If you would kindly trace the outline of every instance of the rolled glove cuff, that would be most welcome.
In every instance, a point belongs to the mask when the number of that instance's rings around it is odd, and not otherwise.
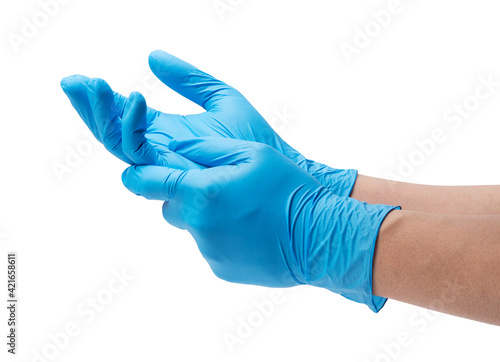
[[[308,284],[330,290],[356,302],[366,304],[372,311],[378,312],[383,306],[387,299],[372,295],[372,278],[373,260],[377,238],[382,222],[390,211],[401,208],[399,206],[377,205],[372,205],[347,197],[339,197],[324,189],[315,194],[307,197],[308,208],[301,208],[308,211],[299,216],[303,220],[295,226],[294,237],[304,238],[303,250],[296,250],[295,255],[299,255],[297,269],[301,280]]]

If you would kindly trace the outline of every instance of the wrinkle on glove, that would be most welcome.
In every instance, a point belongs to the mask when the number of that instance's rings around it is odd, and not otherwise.
[[[346,197],[340,197],[319,183],[317,179],[275,149],[260,143],[212,137],[171,140],[169,146],[170,150],[205,168],[186,170],[152,165],[128,167],[122,175],[123,184],[132,192],[148,199],[163,200],[163,217],[172,225],[189,231],[197,243],[199,249],[216,276],[227,281],[271,287],[288,287],[307,284],[328,289],[349,299],[367,305],[374,313],[381,309],[387,299],[372,295],[372,263],[379,228],[387,214],[398,207],[383,205],[371,205]]]

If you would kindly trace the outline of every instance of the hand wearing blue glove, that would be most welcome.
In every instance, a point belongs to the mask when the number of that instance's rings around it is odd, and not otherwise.
[[[147,107],[141,95],[134,93],[129,99],[113,91],[103,79],[93,79],[79,75],[64,78],[61,83],[62,87],[81,117],[97,139],[113,154],[129,164],[148,164],[174,167],[182,169],[198,169],[203,167],[169,150],[166,145],[175,138],[214,136],[260,142],[268,145],[280,152],[313,176],[323,185],[337,195],[348,196],[353,188],[357,174],[357,170],[338,170],[307,159],[281,139],[259,113],[237,90],[179,59],[162,51],[154,51],[149,58],[150,67],[155,75],[170,88],[204,108],[206,112],[200,114],[183,116],[175,114],[163,113]],[[138,109],[145,116],[141,119],[133,118],[126,109],[133,110]],[[130,119],[135,119],[135,124],[127,124]],[[122,138],[122,133],[127,135],[128,139]]]
[[[271,147],[260,143],[214,137],[201,137],[181,140],[173,140],[168,144],[169,149],[191,161],[208,168],[186,170],[152,165],[128,167],[122,175],[123,184],[132,192],[148,199],[164,200],[163,216],[171,225],[188,230],[195,239],[202,254],[218,277],[227,281],[273,287],[287,287],[305,284],[326,288],[347,298],[368,305],[375,313],[382,307],[386,299],[372,295],[372,261],[379,228],[386,215],[396,207],[381,205],[371,205],[346,197],[339,197],[323,186],[311,175]]]

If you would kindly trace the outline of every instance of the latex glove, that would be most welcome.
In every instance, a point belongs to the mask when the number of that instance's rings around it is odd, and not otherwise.
[[[76,110],[98,140],[113,154],[129,164],[150,164],[188,169],[201,167],[171,152],[166,146],[172,138],[200,136],[216,136],[260,142],[271,146],[313,175],[322,184],[338,195],[349,195],[354,185],[357,174],[357,170],[338,170],[307,159],[281,139],[259,113],[238,91],[189,64],[167,53],[158,50],[151,53],[149,63],[154,74],[164,83],[172,89],[205,109],[204,113],[184,116],[159,112],[144,105],[146,116],[142,123],[136,124],[137,128],[127,143],[122,142],[122,130],[127,124],[125,109],[128,103],[133,103],[132,109],[137,108],[136,102],[145,102],[137,93],[129,99],[113,91],[103,79],[92,79],[79,74],[62,79],[61,85]]]
[[[227,281],[273,287],[287,287],[304,284],[326,288],[347,298],[368,305],[375,313],[382,307],[386,299],[372,295],[372,261],[379,228],[386,214],[396,208],[392,206],[366,204],[347,197],[339,197],[324,187],[313,177],[277,151],[266,145],[253,142],[210,137],[171,141],[168,148],[192,161],[211,168],[192,170],[185,170],[156,166],[130,166],[122,175],[123,184],[131,191],[148,199],[163,200],[163,216],[170,224],[189,231],[216,276]]]

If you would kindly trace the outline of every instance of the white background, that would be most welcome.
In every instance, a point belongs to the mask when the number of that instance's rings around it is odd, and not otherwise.
[[[341,42],[352,44],[357,31],[374,19],[370,12],[387,9],[389,1],[232,1],[231,10],[219,17],[212,0],[126,1],[71,0],[58,8],[30,39],[16,49],[9,40],[13,33],[22,36],[23,16],[31,22],[42,9],[37,0],[2,1],[0,11],[1,34],[0,181],[0,273],[6,273],[6,252],[17,251],[19,257],[20,349],[13,361],[32,361],[34,352],[50,351],[50,334],[60,333],[70,321],[78,325],[80,333],[48,360],[71,361],[203,360],[216,361],[423,361],[499,360],[500,328],[444,315],[430,314],[426,320],[417,307],[390,301],[379,314],[324,290],[305,287],[283,290],[283,302],[231,353],[224,340],[224,333],[237,334],[238,322],[257,311],[254,303],[270,298],[271,289],[226,283],[214,277],[190,236],[168,225],[161,216],[161,203],[150,202],[132,195],[121,185],[121,172],[127,166],[96,144],[59,180],[52,166],[65,163],[70,151],[89,145],[86,129],[58,84],[62,77],[76,73],[105,78],[115,90],[127,95],[151,76],[146,60],[150,51],[162,48],[238,88],[269,121],[283,108],[296,116],[279,134],[307,157],[341,168],[356,168],[363,174],[382,177],[388,172],[397,173],[400,163],[418,149],[414,142],[429,137],[437,127],[446,131],[447,140],[426,156],[404,180],[432,184],[499,184],[500,87],[454,130],[443,120],[443,112],[473,95],[480,76],[500,79],[499,7],[496,1],[400,1],[400,11],[348,62],[341,50]],[[89,324],[77,311],[78,306],[105,290],[114,270],[124,269],[135,278]],[[193,113],[201,110],[157,82],[144,92],[149,105],[169,112]],[[411,342],[402,348],[394,345],[400,333],[406,333]],[[6,330],[6,312],[2,306],[0,330]],[[7,360],[4,336],[0,360]],[[391,344],[393,354],[384,352],[383,344]]]

